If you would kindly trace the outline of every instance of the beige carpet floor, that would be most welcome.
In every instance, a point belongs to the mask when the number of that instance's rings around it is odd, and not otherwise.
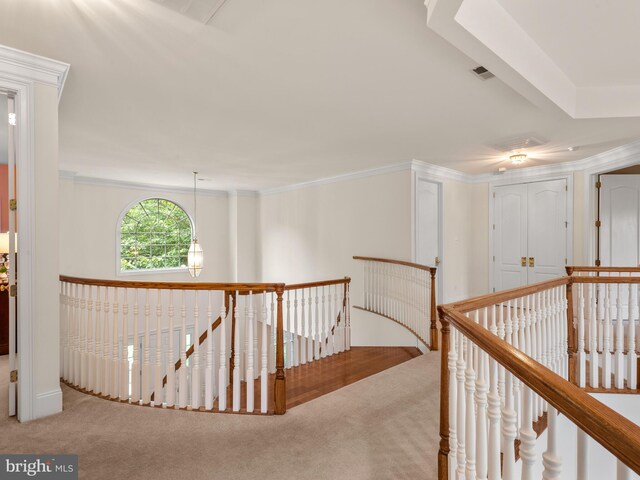
[[[64,412],[26,424],[12,421],[0,423],[0,453],[74,453],[79,455],[80,479],[97,479],[257,479],[435,479],[438,442],[439,353],[431,352],[293,409],[284,416],[267,417],[171,411],[118,404],[82,394],[64,386]]]

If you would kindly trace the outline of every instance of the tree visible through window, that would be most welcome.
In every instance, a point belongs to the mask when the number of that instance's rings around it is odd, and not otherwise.
[[[192,227],[189,217],[179,206],[169,200],[158,198],[153,198],[142,201],[134,206],[126,213],[121,222],[120,251],[120,263],[122,271],[186,267],[189,246],[191,241]]]

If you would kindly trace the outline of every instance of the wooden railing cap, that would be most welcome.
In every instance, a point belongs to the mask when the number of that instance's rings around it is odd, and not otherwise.
[[[372,261],[392,264],[411,267],[429,272],[435,274],[438,268],[429,266],[406,261],[402,261],[398,260],[382,258],[371,257],[361,256],[353,256],[352,258],[355,260]]]

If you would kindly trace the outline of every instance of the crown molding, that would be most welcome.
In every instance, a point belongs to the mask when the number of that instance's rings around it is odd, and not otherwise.
[[[202,195],[223,196],[236,196],[251,197],[281,193],[328,184],[405,171],[410,171],[438,181],[450,180],[468,184],[489,183],[505,180],[514,181],[527,181],[556,175],[565,175],[577,172],[605,172],[628,166],[632,164],[640,163],[640,140],[579,160],[548,165],[519,168],[501,173],[494,172],[479,174],[472,174],[414,159],[406,162],[328,177],[315,180],[259,190],[232,190],[228,191],[197,189]],[[76,183],[157,191],[166,191],[180,193],[192,193],[191,188],[122,181],[77,175],[73,171],[59,170],[60,179],[70,180]]]
[[[134,182],[107,179],[95,177],[81,176],[72,171],[59,170],[59,178],[65,180],[72,181],[73,183],[99,186],[142,190],[163,193],[167,192],[193,195],[193,189],[189,187],[182,187]],[[230,192],[219,190],[210,190],[198,188],[198,195],[208,196],[227,197]]]
[[[319,186],[338,182],[358,179],[373,176],[411,170],[412,166],[411,162],[404,162],[402,163],[365,170],[323,178],[316,180],[287,185],[286,186],[270,188],[259,190],[259,195],[267,195],[286,192],[306,188]]]
[[[68,74],[70,68],[69,64],[15,49],[6,46],[0,45],[0,63],[4,64],[3,72],[20,79],[25,79],[57,87],[58,93],[58,98],[60,100]]]

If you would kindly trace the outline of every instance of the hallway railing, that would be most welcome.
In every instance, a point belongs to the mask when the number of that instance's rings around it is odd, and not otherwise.
[[[353,259],[362,261],[364,266],[364,284],[363,307],[353,307],[381,315],[398,323],[413,333],[421,342],[432,350],[438,350],[438,336],[436,306],[436,268],[409,262],[381,258],[354,256]]]
[[[566,478],[588,479],[589,461],[588,446],[591,438],[616,457],[618,478],[626,478],[631,470],[640,473],[640,427],[603,404],[574,384],[576,367],[574,342],[580,327],[581,312],[574,318],[573,289],[591,281],[607,284],[612,280],[595,277],[567,276],[541,283],[439,307],[442,337],[440,433],[441,437],[438,464],[438,479],[481,478],[495,479]],[[577,459],[577,463],[563,462],[562,454],[573,450],[569,457]],[[640,282],[640,278],[632,280],[615,277],[619,284]],[[540,445],[542,438],[537,438],[546,425],[546,446]],[[632,313],[630,330],[634,328],[636,317]],[[597,304],[607,298],[600,296]],[[607,326],[606,313],[602,318]],[[590,314],[598,315],[596,308]]]
[[[283,414],[286,410],[285,370],[350,348],[348,302],[350,278],[288,286],[275,283],[180,283],[112,281],[61,276],[61,368],[63,380],[76,388],[105,398],[138,404],[191,410],[274,413]]]

